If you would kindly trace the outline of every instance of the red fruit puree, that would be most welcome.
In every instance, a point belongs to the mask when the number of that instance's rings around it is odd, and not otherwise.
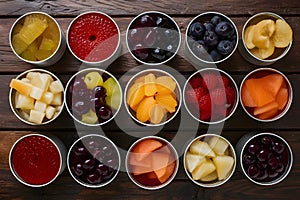
[[[106,59],[112,55],[116,49],[118,44],[119,39],[118,34],[118,30],[114,22],[108,17],[100,13],[89,13],[83,15],[79,17],[73,22],[71,27],[69,31],[68,41],[71,49],[76,56],[85,61],[92,62],[98,62]]]
[[[35,185],[39,185],[47,183],[53,179],[57,174],[59,170],[60,166],[60,156],[57,148],[51,141],[46,138],[39,136],[30,136],[25,138],[24,138],[17,143],[14,148],[12,154],[12,164],[15,172],[19,177],[21,179],[25,182],[29,184]]]

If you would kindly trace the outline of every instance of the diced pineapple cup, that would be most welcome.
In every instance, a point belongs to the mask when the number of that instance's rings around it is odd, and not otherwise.
[[[55,19],[46,13],[40,12],[30,12],[18,18],[12,26],[9,35],[9,40],[12,50],[18,58],[28,63],[43,67],[49,66],[57,62],[63,55],[66,48],[66,43],[65,38],[61,30],[59,25]]]
[[[25,123],[32,125],[42,125],[47,124],[51,122],[57,118],[63,110],[64,98],[64,88],[60,80],[52,73],[46,70],[40,69],[32,69],[24,72],[15,78],[11,80],[10,85],[9,100],[10,106],[15,116]]]
[[[143,125],[148,126],[158,126],[163,125],[171,121],[177,114],[180,109],[182,100],[182,96],[181,91],[179,84],[175,78],[170,74],[162,70],[158,69],[148,69],[140,72],[133,76],[129,81],[125,89],[124,101],[126,109],[131,117],[137,122]]]
[[[200,186],[210,188],[219,186],[223,184],[228,181],[233,174],[235,170],[236,164],[236,156],[235,151],[233,147],[228,140],[223,137],[219,135],[213,134],[205,134],[196,138],[190,142],[185,150],[183,160],[184,168],[187,175],[194,183]]]

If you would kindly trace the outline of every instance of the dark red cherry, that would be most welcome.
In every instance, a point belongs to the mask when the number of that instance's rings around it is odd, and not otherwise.
[[[254,155],[255,154],[259,151],[261,147],[260,146],[257,142],[253,142],[255,143],[249,145],[248,150],[249,153]]]
[[[94,168],[95,164],[96,163],[94,159],[89,159],[85,160],[83,164],[83,168],[86,170],[90,170]]]
[[[78,163],[79,164],[77,164],[71,168],[74,170],[72,171],[76,174],[74,175],[81,176],[83,173],[83,169],[82,165]]]
[[[260,173],[260,171],[256,165],[253,164],[249,166],[247,170],[247,174],[248,174],[250,178],[256,178]]]
[[[101,181],[101,177],[96,173],[92,173],[91,175],[90,173],[87,177],[87,181],[92,184],[99,184]]]
[[[274,143],[273,149],[276,153],[280,154],[284,151],[285,147],[286,146],[282,143],[277,141],[275,142]]]

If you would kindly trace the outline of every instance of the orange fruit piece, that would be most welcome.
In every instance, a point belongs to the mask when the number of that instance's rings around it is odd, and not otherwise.
[[[149,153],[137,153],[131,152],[129,155],[128,161],[130,165],[140,166],[143,167],[150,168],[151,166],[151,159],[149,159]],[[142,157],[146,157],[141,160],[143,161],[140,161],[136,160]]]
[[[168,94],[172,94],[173,92],[169,89],[162,85],[157,84],[156,86],[157,90],[157,94],[161,95]]]
[[[167,166],[165,173],[162,177],[158,178],[158,180],[162,183],[163,183],[168,180],[171,175],[173,174],[176,164],[176,162],[173,162]]]
[[[137,108],[136,113],[136,118],[141,122],[145,122],[149,120],[150,118],[150,111],[152,108],[156,103],[152,95],[151,97],[147,97],[142,100]]]
[[[278,109],[278,103],[276,101],[272,101],[272,102],[260,107],[255,107],[254,110],[254,115],[258,115],[269,111],[273,109]]]
[[[155,104],[150,110],[150,121],[151,123],[156,124],[160,123],[164,119],[166,112],[164,108],[160,105],[159,104]]]
[[[156,78],[154,74],[150,73],[148,75],[144,76],[145,88],[145,95],[148,96],[152,96],[157,92],[156,83]]]
[[[255,102],[251,96],[245,84],[244,86],[243,84],[241,92],[242,102],[243,102],[244,106],[249,107],[255,107],[257,106]]]
[[[144,93],[145,87],[144,89],[143,83],[137,83],[133,85],[132,85],[128,91],[127,96],[127,102],[131,108],[132,108],[140,103],[141,101],[144,97],[145,91]]]
[[[149,167],[150,168],[136,165],[132,165],[130,169],[132,171],[129,171],[135,175],[139,175],[147,173],[152,171],[152,169],[153,168]]]
[[[10,87],[16,90],[21,94],[27,96],[29,96],[32,90],[33,86],[32,84],[28,83],[25,82],[18,79],[12,79],[10,83]]]
[[[288,89],[286,88],[280,88],[280,89],[276,97],[276,101],[278,104],[278,109],[281,110],[285,107],[288,101]]]
[[[167,167],[169,163],[169,156],[168,154],[152,152],[151,154],[152,160],[152,169],[156,175],[158,179],[162,177],[166,173]]]
[[[157,85],[159,85],[167,88],[173,92],[174,91],[176,87],[176,83],[175,82],[171,77],[167,76],[161,76],[157,78],[156,81]]]
[[[176,106],[178,105],[177,101],[173,96],[169,94],[170,95],[163,95],[157,94],[156,96],[155,94],[155,99],[158,104],[165,108],[168,112],[172,113],[176,111]]]
[[[142,161],[144,159],[152,152],[163,146],[164,145],[160,142],[154,139],[145,139],[140,142],[134,147],[132,152],[135,153],[135,159],[138,161]]]
[[[262,120],[269,119],[273,117],[278,113],[278,109],[276,108],[273,109],[258,115],[257,118],[262,119]]]
[[[278,92],[281,87],[283,80],[283,79],[282,75],[278,74],[271,74],[269,75],[268,75],[258,79],[260,83],[265,89],[265,90],[270,92],[273,96],[276,96]]]
[[[151,179],[157,179],[157,177],[155,173],[153,172],[149,172],[147,175],[148,178]]]

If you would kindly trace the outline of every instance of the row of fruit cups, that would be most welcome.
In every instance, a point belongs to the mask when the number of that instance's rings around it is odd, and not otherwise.
[[[94,134],[85,135],[74,142],[67,153],[65,146],[58,138],[52,135],[30,134],[19,138],[12,147],[9,156],[9,162],[10,170],[17,180],[25,185],[32,187],[40,187],[45,186],[53,182],[64,170],[67,165],[70,174],[76,182],[86,187],[93,188],[97,188],[105,186],[114,180],[120,170],[121,160],[120,154],[116,145],[108,138],[100,135]],[[213,134],[206,134],[198,136],[189,143],[185,149],[183,157],[183,163],[186,174],[188,178],[198,185],[204,187],[216,187],[221,185],[228,181],[233,174],[238,161],[240,168],[248,179],[259,185],[273,185],[282,181],[290,172],[293,162],[293,157],[292,152],[287,142],[279,136],[272,133],[261,133],[259,134],[247,134],[240,139],[236,147],[238,159],[237,160],[235,150],[228,140],[219,135]],[[176,176],[179,166],[179,159],[176,149],[167,140],[157,136],[148,136],[139,139],[131,145],[127,153],[125,161],[126,171],[132,182],[143,189],[154,190],[162,188],[169,184]]]
[[[66,43],[73,55],[82,62],[93,65],[98,65],[107,66],[118,57],[121,51],[120,32],[118,27],[114,20],[104,13],[91,11],[84,13],[76,17],[70,24],[67,31]],[[174,57],[179,50],[181,39],[180,29],[174,20],[166,14],[155,11],[150,11],[142,13],[133,19],[129,25],[126,32],[126,46],[133,57],[139,62],[150,65],[157,65],[165,63]],[[64,36],[58,24],[55,19],[45,13],[37,12],[31,12],[20,17],[13,25],[11,29],[9,38],[12,49],[15,54],[24,61],[41,66],[48,66],[53,64],[62,57],[66,46]],[[206,12],[195,17],[190,23],[187,28],[185,36],[185,45],[188,59],[193,63],[197,65],[207,65],[220,63],[230,57],[237,47],[239,38],[237,28],[230,18],[218,12]],[[292,35],[292,31],[289,25],[279,16],[273,13],[259,13],[248,20],[243,29],[242,38],[242,44],[240,50],[243,56],[249,61],[258,65],[266,65],[271,64],[285,55],[291,47]],[[264,23],[258,23],[260,19]]]

